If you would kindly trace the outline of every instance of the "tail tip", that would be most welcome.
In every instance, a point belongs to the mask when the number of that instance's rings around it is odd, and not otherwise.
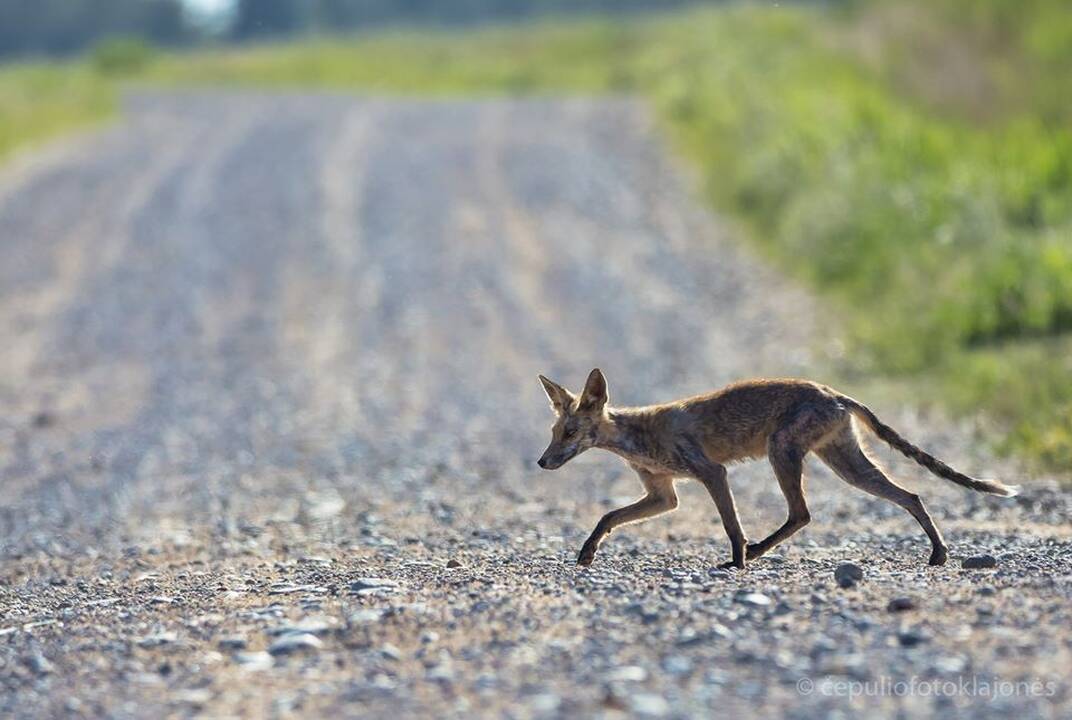
[[[1004,497],[1014,497],[1020,494],[1023,486],[1017,485],[1009,485],[996,480],[989,479],[983,481],[988,491],[996,495]]]

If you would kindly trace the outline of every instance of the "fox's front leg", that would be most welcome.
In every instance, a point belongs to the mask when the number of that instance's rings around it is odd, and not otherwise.
[[[729,484],[725,466],[710,461],[699,448],[687,455],[690,467],[695,477],[705,486],[716,505],[731,545],[731,560],[719,567],[726,568],[733,567],[739,569],[745,569],[747,540],[741,525]]]
[[[625,524],[642,520],[674,510],[678,505],[678,498],[673,485],[673,477],[669,475],[657,474],[637,469],[638,474],[647,491],[646,495],[632,504],[610,511],[601,518],[596,527],[584,544],[577,559],[577,564],[584,566],[590,565],[601,542],[613,529]]]

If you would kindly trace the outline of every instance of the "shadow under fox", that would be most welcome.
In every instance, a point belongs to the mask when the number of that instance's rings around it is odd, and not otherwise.
[[[577,564],[590,565],[603,538],[616,527],[674,510],[679,505],[673,479],[690,476],[703,484],[714,500],[731,543],[732,560],[723,566],[744,568],[746,561],[760,557],[810,522],[802,481],[803,460],[812,451],[848,484],[901,506],[919,522],[931,541],[930,565],[943,565],[949,557],[946,544],[919,496],[892,482],[861,448],[852,419],[856,418],[889,445],[940,477],[974,490],[1004,496],[1016,495],[1018,489],[992,480],[975,479],[961,473],[904,439],[861,403],[818,383],[795,379],[753,380],[733,384],[713,393],[653,406],[621,408],[609,407],[607,383],[599,369],[591,371],[580,397],[541,375],[541,381],[556,414],[551,443],[537,463],[544,469],[556,469],[589,448],[598,447],[622,456],[637,473],[647,493],[637,501],[604,514],[581,549]],[[767,456],[788,505],[788,518],[777,530],[758,542],[749,543],[741,526],[727,477],[726,464]]]

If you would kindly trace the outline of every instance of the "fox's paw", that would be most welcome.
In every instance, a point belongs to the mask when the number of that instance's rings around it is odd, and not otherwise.
[[[943,547],[944,548],[935,548],[930,557],[928,563],[932,566],[941,566],[945,564],[948,558],[948,553],[947,549]]]
[[[579,566],[589,566],[593,562],[596,551],[596,546],[590,546],[586,544],[579,553],[576,563]]]
[[[744,560],[736,562],[732,560],[723,563],[718,566],[718,569],[735,569],[742,570],[746,567],[743,561]]]

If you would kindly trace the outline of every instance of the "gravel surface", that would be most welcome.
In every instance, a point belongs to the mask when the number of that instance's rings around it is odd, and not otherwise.
[[[645,114],[629,101],[424,102],[340,97],[189,94],[132,97],[123,124],[27,159],[0,176],[0,716],[575,716],[701,716],[751,710],[762,717],[909,716],[1056,718],[1072,714],[1072,537],[1069,492],[996,463],[967,431],[903,406],[875,408],[895,428],[965,471],[1025,484],[1022,496],[1009,500],[969,493],[881,452],[901,481],[923,495],[951,546],[949,565],[926,567],[927,539],[904,511],[847,488],[815,463],[808,468],[813,523],[775,553],[741,572],[716,570],[729,546],[705,490],[685,481],[678,512],[612,534],[589,570],[573,566],[578,548],[603,511],[636,497],[640,486],[621,461],[595,450],[553,474],[534,467],[553,421],[535,374],[576,387],[596,364],[607,373],[613,403],[662,401],[756,374],[814,375],[814,336],[835,336],[809,298],[737,248],[695,202]],[[746,532],[760,538],[783,520],[785,508],[768,466],[758,462],[730,470]]]

